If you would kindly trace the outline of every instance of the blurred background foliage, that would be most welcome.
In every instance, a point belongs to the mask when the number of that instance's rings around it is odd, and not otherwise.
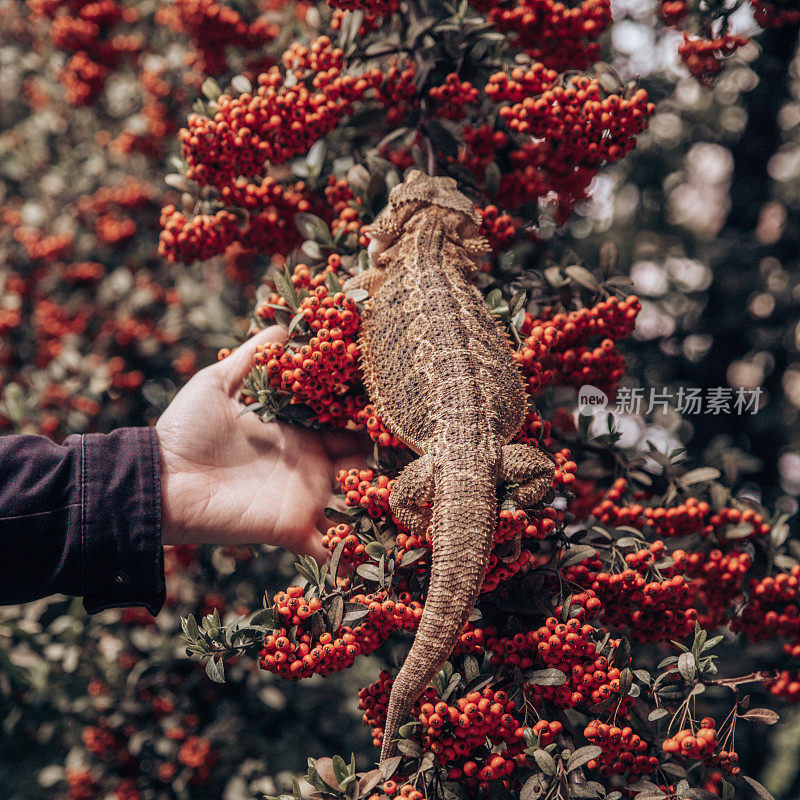
[[[168,19],[169,6],[145,0],[124,4],[137,14],[122,22],[125,34],[147,42],[148,54],[137,69],[123,57],[84,105],[75,104],[75,88],[64,76],[70,53],[54,43],[41,3],[0,2],[0,430],[53,435],[153,423],[180,385],[246,325],[265,262],[243,268],[234,253],[196,265],[165,264],[156,256],[159,208],[179,195],[163,182],[177,148],[176,135],[210,66],[191,19]],[[614,4],[615,23],[604,39],[605,58],[625,81],[638,76],[656,104],[656,115],[632,155],[598,175],[589,201],[582,204],[564,230],[553,230],[537,255],[596,268],[600,245],[611,240],[619,247],[619,270],[630,275],[643,304],[636,333],[624,346],[629,365],[625,387],[762,386],[767,402],[757,415],[681,416],[671,411],[620,419],[625,440],[688,448],[690,455],[718,467],[753,498],[794,515],[800,494],[800,354],[798,216],[800,212],[800,69],[796,27],[767,31],[736,53],[711,88],[700,87],[679,64],[676,35],[657,21],[655,2],[620,0]],[[305,757],[354,751],[363,767],[374,755],[354,704],[357,689],[373,671],[364,658],[349,672],[296,685],[234,666],[224,687],[209,683],[196,663],[186,660],[178,636],[180,615],[218,610],[223,616],[257,604],[263,587],[278,588],[294,575],[291,556],[271,550],[206,548],[168,553],[170,604],[155,621],[135,611],[111,611],[87,619],[78,600],[52,599],[0,611],[0,785],[7,800],[105,796],[93,777],[107,770],[121,777],[147,773],[153,797],[251,798],[291,786],[291,777],[305,771]],[[800,795],[800,714],[787,711],[767,740],[739,741],[743,768],[785,800]],[[263,19],[278,28],[250,51],[228,48],[214,75],[224,78],[268,61],[264,54],[322,13],[313,3],[229,2],[248,19]],[[113,746],[98,740],[94,726],[100,717],[128,744],[138,764],[112,763]],[[744,7],[736,15],[737,32],[749,34],[757,29]]]

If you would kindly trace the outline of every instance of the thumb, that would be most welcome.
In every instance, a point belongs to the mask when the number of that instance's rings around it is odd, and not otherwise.
[[[227,357],[212,367],[217,370],[221,380],[224,391],[231,396],[237,392],[242,382],[249,372],[253,358],[259,346],[271,342],[279,342],[287,340],[287,332],[278,325],[274,325],[260,331],[242,344]]]

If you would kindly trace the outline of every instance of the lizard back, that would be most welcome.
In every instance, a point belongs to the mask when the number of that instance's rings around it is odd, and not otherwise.
[[[396,245],[387,254],[386,280],[368,304],[362,323],[360,343],[367,386],[383,419],[396,436],[421,455],[436,447],[477,447],[495,451],[518,431],[527,411],[525,389],[513,359],[509,341],[477,290],[466,276],[473,266],[468,257],[447,237],[447,210],[431,206],[410,220]]]

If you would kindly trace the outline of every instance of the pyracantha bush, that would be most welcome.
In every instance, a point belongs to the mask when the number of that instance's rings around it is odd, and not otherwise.
[[[738,773],[736,722],[771,723],[775,712],[750,707],[748,695],[798,700],[797,564],[785,544],[785,521],[722,487],[713,469],[689,469],[679,453],[625,449],[618,430],[572,414],[574,389],[590,383],[611,398],[625,374],[624,348],[642,304],[604,257],[598,271],[548,254],[548,233],[579,207],[602,168],[628,156],[655,112],[644,90],[596,63],[611,19],[608,2],[482,1],[456,6],[388,0],[319,3],[4,2],[5,27],[32,52],[14,60],[21,87],[12,98],[4,77],[4,150],[25,156],[3,161],[0,297],[0,429],[53,435],[150,421],[237,321],[252,310],[254,327],[283,323],[290,337],[258,352],[241,398],[252,413],[308,425],[366,429],[378,448],[371,468],[343,471],[322,543],[332,552],[330,565],[304,561],[291,585],[258,599],[250,587],[290,581],[285,569],[266,570],[248,549],[168,550],[168,604],[158,619],[132,608],[80,624],[76,608],[57,600],[30,609],[21,623],[3,615],[2,710],[9,738],[64,751],[64,766],[38,776],[45,796],[128,799],[221,797],[225,780],[254,797],[282,790],[280,760],[257,761],[277,725],[298,725],[310,748],[351,747],[344,721],[332,736],[310,729],[302,685],[286,683],[287,708],[275,699],[274,681],[340,673],[371,652],[391,666],[389,642],[408,642],[423,608],[432,540],[402,530],[388,508],[394,477],[412,456],[386,428],[365,393],[358,365],[358,333],[365,296],[342,291],[345,280],[367,266],[365,229],[409,166],[455,176],[479,208],[492,249],[475,280],[511,338],[532,406],[517,440],[547,450],[557,465],[552,491],[535,510],[517,509],[500,486],[495,548],[478,607],[453,654],[403,728],[402,756],[364,775],[338,757],[309,765],[309,781],[324,798],[407,798],[504,795],[534,797],[709,797],[763,791]],[[690,70],[706,82],[740,41],[727,27],[727,11],[663,4],[664,17],[688,33],[682,53]],[[374,671],[358,698],[373,744],[379,746],[392,673]],[[747,676],[737,673],[736,655],[746,641],[759,642],[768,664]],[[792,3],[752,3],[764,25],[796,24]],[[171,660],[180,616],[190,655],[204,656],[209,683],[198,665]],[[158,180],[162,159],[173,143],[181,158],[165,193]],[[248,699],[235,723],[227,717],[235,693]],[[522,533],[522,549],[513,561],[511,541]],[[203,96],[187,119],[188,104],[202,86]],[[268,260],[278,268],[256,287]],[[46,172],[48,190],[34,191]]]
[[[514,796],[533,797],[731,797],[736,790],[766,791],[737,766],[736,721],[773,722],[775,712],[750,708],[739,687],[750,683],[776,695],[795,696],[788,671],[718,677],[718,649],[736,637],[786,641],[789,659],[795,642],[797,570],[773,544],[785,520],[730,494],[713,468],[689,469],[678,453],[650,449],[647,459],[623,446],[611,415],[604,430],[557,407],[556,393],[591,385],[613,399],[626,366],[618,344],[632,333],[641,305],[605,264],[603,278],[581,266],[536,265],[544,279],[529,293],[515,285],[523,275],[511,265],[516,254],[536,252],[545,218],[563,224],[602,166],[623,159],[654,113],[646,92],[634,85],[610,87],[607,72],[579,73],[598,57],[597,38],[610,21],[608,6],[482,2],[449,10],[412,2],[404,4],[334,4],[337,41],[322,32],[307,45],[291,44],[277,63],[246,87],[206,87],[206,99],[178,136],[190,191],[205,198],[205,213],[191,217],[169,205],[162,216],[161,254],[174,261],[219,254],[231,247],[267,249],[285,260],[262,285],[253,315],[253,330],[278,322],[288,330],[287,340],[260,346],[241,394],[246,411],[299,424],[365,429],[377,445],[373,466],[339,473],[339,501],[326,511],[331,526],[321,536],[331,563],[299,562],[300,583],[265,598],[262,609],[225,627],[213,618],[183,620],[188,652],[205,658],[209,677],[222,682],[227,660],[254,656],[263,670],[294,680],[343,671],[402,631],[414,632],[423,611],[432,535],[414,536],[392,515],[389,502],[395,477],[413,457],[372,408],[360,372],[358,334],[367,293],[345,290],[346,279],[367,268],[368,226],[408,166],[455,177],[480,211],[492,249],[475,278],[500,325],[507,329],[530,400],[530,412],[516,439],[549,452],[557,466],[551,489],[536,509],[516,509],[506,486],[499,486],[495,546],[477,606],[451,657],[401,729],[400,755],[363,774],[340,758],[311,760],[307,778],[321,797]],[[358,696],[375,745],[381,746],[392,673],[386,670]],[[719,721],[702,714],[706,705],[725,714]],[[726,39],[713,52],[731,50]]]

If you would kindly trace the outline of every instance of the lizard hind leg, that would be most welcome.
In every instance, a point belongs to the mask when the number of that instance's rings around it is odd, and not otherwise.
[[[539,502],[551,487],[555,469],[553,462],[539,451],[525,444],[508,444],[503,447],[499,477],[501,481],[516,484],[510,495],[514,502],[522,509],[529,509]],[[508,562],[515,561],[521,553],[522,535],[521,533],[513,540],[511,552],[501,560]]]
[[[406,466],[393,485],[389,500],[390,508],[401,524],[417,537],[424,537],[432,515],[431,503],[434,491],[433,470],[433,461],[431,455],[423,455]]]

